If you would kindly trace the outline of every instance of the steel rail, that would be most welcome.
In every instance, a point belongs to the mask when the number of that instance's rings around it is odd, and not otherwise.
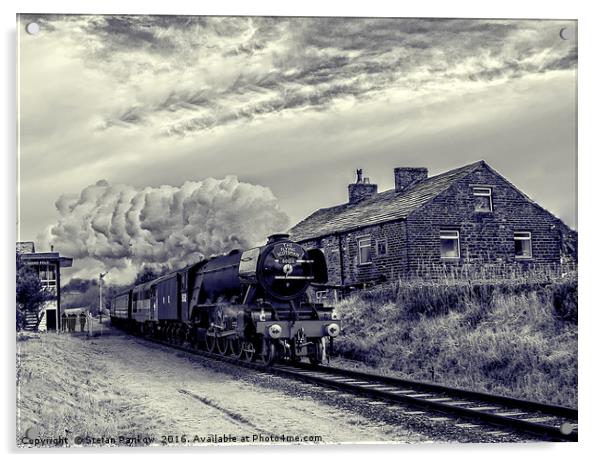
[[[491,393],[482,392],[460,388],[453,387],[431,382],[417,381],[391,376],[381,375],[367,372],[321,365],[317,366],[312,366],[308,364],[301,363],[296,366],[302,369],[320,372],[343,374],[350,377],[366,380],[372,380],[405,387],[413,387],[425,391],[430,391],[452,395],[458,398],[467,398],[492,403],[540,412],[564,418],[577,420],[578,416],[578,410],[573,408],[551,404],[538,402]]]
[[[528,414],[522,410],[540,413],[544,419],[548,417],[570,420],[569,425],[576,427],[578,413],[576,409],[493,394],[451,387],[429,382],[423,382],[328,366],[314,366],[304,363],[266,367],[262,363],[245,361],[232,356],[226,356],[153,338],[136,336],[144,340],[177,349],[195,355],[252,369],[271,373],[326,387],[338,389],[358,395],[367,396],[395,403],[407,404],[423,409],[447,415],[461,416],[510,429],[516,430],[558,441],[578,441],[578,430],[570,427],[568,432],[562,430],[560,425],[550,425],[515,416]],[[521,410],[517,412],[505,412],[501,413],[489,412],[480,408],[487,407],[481,403],[500,405],[512,410]],[[428,392],[442,394],[445,398],[434,396],[417,396],[417,392]],[[456,403],[447,397],[459,399],[472,399],[478,403]]]
[[[437,385],[437,392],[456,397],[478,396],[479,403],[474,403],[450,404],[445,401],[440,401],[441,396],[420,397],[414,396],[416,391],[424,390],[417,387],[412,387],[412,391],[401,392],[402,388],[406,388],[412,383],[422,383],[403,380],[396,383],[389,377],[371,374],[355,374],[356,371],[318,366],[315,371],[321,374],[331,374],[332,378],[312,374],[312,371],[304,365],[299,368],[290,368],[272,367],[270,371],[283,371],[290,377],[294,377],[304,381],[345,390],[354,393],[394,402],[403,403],[449,415],[457,415],[470,418],[474,418],[485,422],[522,431],[560,441],[578,441],[578,431],[572,428],[568,434],[564,433],[559,425],[549,425],[499,413],[489,412],[479,408],[488,407],[481,404],[498,404],[500,396],[477,392],[466,391],[466,396],[458,389]],[[521,402],[528,403],[528,411],[540,404],[542,408],[550,408],[545,404],[508,398],[508,403],[512,402],[511,409],[527,409],[520,406]],[[353,378],[366,380],[365,384],[350,382],[340,381],[341,378]],[[548,416],[564,418],[566,416],[538,410]],[[386,385],[399,388],[399,391],[382,389]],[[380,389],[373,386],[383,385]],[[511,414],[515,412],[506,412]]]

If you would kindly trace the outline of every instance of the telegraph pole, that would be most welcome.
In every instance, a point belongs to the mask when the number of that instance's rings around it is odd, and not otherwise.
[[[100,331],[101,336],[102,334],[102,309],[103,311],[102,302],[102,285],[104,278],[108,273],[110,271],[107,271],[103,273],[99,273],[99,315]]]

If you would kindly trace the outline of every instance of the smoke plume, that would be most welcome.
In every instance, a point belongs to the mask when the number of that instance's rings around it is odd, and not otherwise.
[[[74,258],[74,271],[70,275],[85,278],[96,277],[99,271],[110,270],[111,283],[130,283],[142,266],[156,269],[181,267],[205,257],[230,251],[235,248],[247,248],[264,242],[268,234],[288,229],[289,218],[279,207],[275,197],[269,188],[241,182],[233,175],[222,179],[207,178],[201,181],[189,181],[178,187],[168,186],[137,188],[130,185],[109,183],[103,179],[83,189],[79,195],[61,195],[55,204],[59,214],[58,222],[47,229],[45,241],[63,254]]]

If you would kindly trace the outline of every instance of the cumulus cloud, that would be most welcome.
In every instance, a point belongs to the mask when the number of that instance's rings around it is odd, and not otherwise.
[[[178,187],[165,185],[140,189],[124,184],[111,184],[103,179],[85,188],[77,195],[63,194],[56,202],[58,221],[47,229],[45,239],[63,254],[74,257],[76,270],[71,276],[92,277],[100,270],[111,270],[112,282],[130,282],[143,265],[158,269],[166,267],[174,269],[210,256],[239,248],[244,249],[263,242],[269,234],[287,229],[289,223],[287,215],[280,209],[272,192],[267,187],[241,182],[233,175],[222,179],[207,178],[201,181],[189,181]]]

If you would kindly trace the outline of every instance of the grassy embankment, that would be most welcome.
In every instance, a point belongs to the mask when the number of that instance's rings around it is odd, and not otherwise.
[[[438,282],[412,281],[363,291],[339,303],[338,307],[344,323],[344,333],[336,343],[338,353],[343,357],[361,361],[376,367],[400,371],[408,378],[438,382],[449,385],[577,407],[577,279],[575,275],[561,278],[522,278],[513,280],[471,282],[449,279]]]

